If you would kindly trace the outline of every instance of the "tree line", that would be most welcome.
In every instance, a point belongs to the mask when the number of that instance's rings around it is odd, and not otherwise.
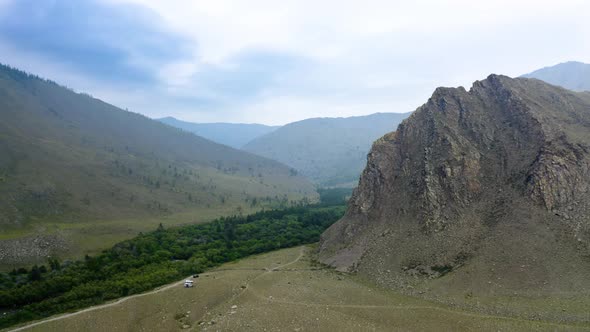
[[[345,206],[304,206],[278,210],[265,211],[246,216],[236,216],[221,218],[210,223],[166,229],[161,224],[156,230],[122,242],[94,257],[88,256],[78,261],[63,264],[52,258],[46,266],[34,266],[31,270],[21,269],[8,273],[0,273],[0,329],[16,324],[102,303],[106,301],[146,291],[221,264],[251,255],[318,241],[321,233],[343,215]]]

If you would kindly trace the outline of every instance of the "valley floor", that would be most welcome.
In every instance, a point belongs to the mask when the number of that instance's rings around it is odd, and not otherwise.
[[[161,222],[165,228],[208,222],[216,218],[236,214],[236,207],[228,204],[228,206],[217,206],[209,208],[195,209],[162,216],[158,216],[135,218],[123,218],[108,220],[93,220],[73,222],[45,221],[32,223],[23,228],[5,231],[0,234],[0,271],[7,271],[29,265],[38,264],[47,264],[47,256],[56,256],[62,260],[69,259],[80,259],[87,255],[96,255],[122,241],[135,237],[141,232],[154,231]],[[260,210],[246,206],[242,212],[247,214]]]
[[[466,331],[507,331],[520,330],[551,331],[590,330],[588,325],[570,325],[488,315],[454,309],[443,305],[376,288],[353,277],[340,274],[313,264],[310,247],[297,247],[252,257],[224,265],[216,269],[200,275],[193,288],[182,288],[182,281],[151,292],[122,299],[112,303],[91,308],[75,313],[58,316],[13,330],[18,331],[233,331],[364,331],[368,330],[385,331],[397,330]]]

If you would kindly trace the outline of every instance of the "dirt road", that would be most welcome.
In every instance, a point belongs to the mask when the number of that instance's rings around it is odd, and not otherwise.
[[[195,287],[187,289],[182,287],[182,280],[149,292],[132,296],[102,305],[32,323],[11,331],[41,331],[46,332],[81,331],[109,331],[113,332],[140,331],[269,331],[356,331],[367,330],[382,331],[403,330],[437,331],[442,330],[465,331],[531,330],[540,331],[590,331],[580,308],[580,321],[571,325],[561,324],[557,321],[544,321],[484,314],[472,311],[467,311],[377,288],[354,278],[312,265],[309,247],[298,247],[250,257],[237,262],[229,263],[200,275]]]

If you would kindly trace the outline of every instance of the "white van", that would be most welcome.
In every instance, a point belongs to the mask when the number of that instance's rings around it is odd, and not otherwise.
[[[185,288],[192,288],[193,286],[193,281],[191,280],[185,280],[184,285]]]

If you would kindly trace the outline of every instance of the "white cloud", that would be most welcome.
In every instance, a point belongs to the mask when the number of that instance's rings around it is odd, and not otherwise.
[[[198,66],[195,62],[185,61],[175,62],[169,63],[158,69],[158,75],[161,80],[171,86],[171,87],[182,86],[190,83],[192,76],[196,74],[198,70]]]
[[[583,0],[522,0],[475,1],[471,0],[432,1],[350,0],[233,0],[100,0],[115,5],[129,2],[150,8],[161,17],[166,28],[184,37],[191,45],[185,46],[192,51],[192,57],[175,60],[152,69],[161,83],[149,91],[138,90],[126,91],[98,87],[79,78],[71,79],[83,88],[94,88],[113,102],[153,116],[174,115],[193,121],[221,121],[260,122],[278,124],[314,116],[358,115],[389,111],[404,112],[412,110],[424,102],[436,86],[470,86],[474,80],[485,78],[491,72],[516,76],[541,67],[569,60],[590,62],[589,23],[590,2]],[[288,71],[271,63],[258,65],[276,71],[259,89],[251,88],[260,74],[256,71],[249,77],[240,76],[250,64],[241,62],[241,55],[261,51],[268,54],[288,55],[294,59],[302,59],[304,63]],[[174,103],[175,98],[217,100],[219,104],[196,105]],[[252,95],[239,99],[225,90],[233,92],[239,83]],[[142,64],[142,56],[129,50],[135,62]],[[153,65],[145,62],[142,67],[147,68]]]
[[[193,37],[198,42],[203,60],[214,62],[226,59],[243,49],[259,47],[290,51],[308,56],[336,53],[338,49],[343,51],[354,49],[357,43],[370,36],[380,36],[394,38],[398,35],[411,35],[416,32],[433,32],[441,34],[468,30],[475,27],[498,27],[512,22],[545,21],[549,27],[564,20],[584,20],[589,6],[586,1],[509,1],[505,0],[484,2],[468,0],[438,1],[405,1],[371,0],[360,2],[352,0],[286,0],[282,1],[264,0],[239,1],[223,0],[206,0],[202,1],[180,0],[155,1],[151,0],[116,0],[138,3],[155,10],[177,31]]]

